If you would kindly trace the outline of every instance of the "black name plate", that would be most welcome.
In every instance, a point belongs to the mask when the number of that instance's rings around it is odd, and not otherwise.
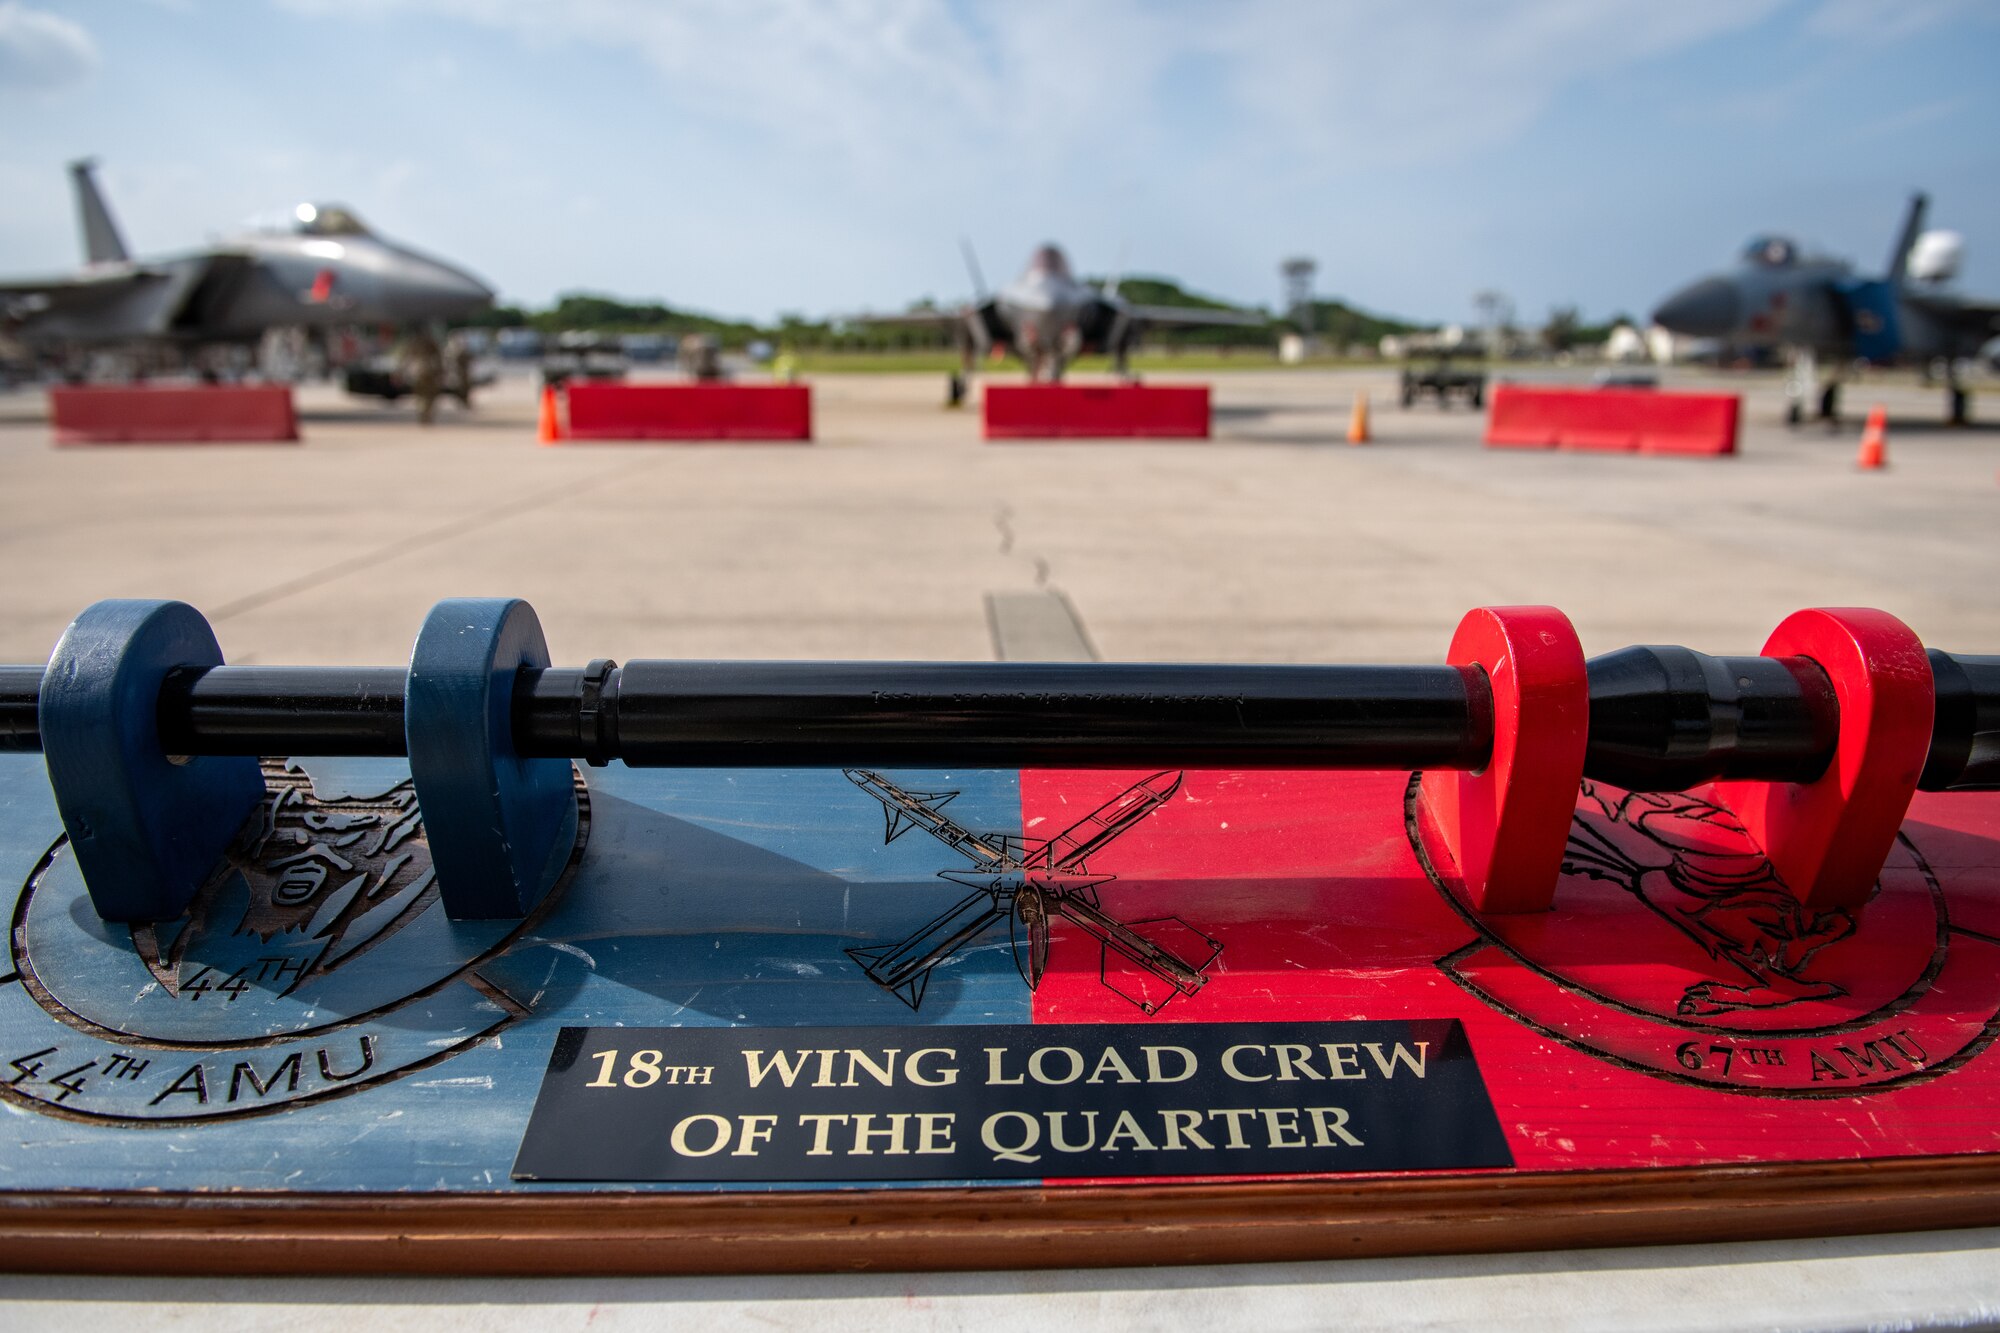
[[[1464,1033],[1457,1020],[1388,1022],[802,1028],[563,1028],[512,1173],[521,1180],[624,1182],[803,1182],[1267,1175],[1508,1167],[1513,1163]]]

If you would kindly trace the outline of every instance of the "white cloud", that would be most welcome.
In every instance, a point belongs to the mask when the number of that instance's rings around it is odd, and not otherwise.
[[[98,48],[86,29],[71,20],[8,0],[0,5],[0,88],[16,88],[47,92],[56,90],[81,82],[94,72],[99,62]]]
[[[1982,17],[1979,6],[1963,0],[1821,0],[1808,21],[1811,30],[1825,36],[1847,39],[1863,39],[1876,43],[1898,39],[1952,21]]]
[[[1398,270],[1374,216],[1383,178],[1414,169],[1441,180],[1476,174],[1480,158],[1540,134],[1562,135],[1550,113],[1668,58],[1758,24],[1786,0],[1675,0],[1671,5],[1607,5],[1598,0],[1436,0],[1428,4],[1241,0],[1222,7],[1190,0],[1022,0],[958,4],[908,0],[569,0],[557,14],[538,0],[279,0],[326,22],[391,25],[414,41],[463,24],[504,35],[571,81],[585,64],[661,126],[637,140],[627,160],[663,182],[659,195],[629,184],[629,219],[602,219],[600,245],[607,253],[673,229],[715,260],[700,273],[673,273],[676,294],[720,308],[856,308],[887,293],[953,295],[966,289],[949,237],[969,233],[990,266],[1006,267],[1035,240],[1061,239],[1087,272],[1108,269],[1124,242],[1133,272],[1165,271],[1227,296],[1261,295],[1274,285],[1268,256],[1300,246],[1388,255],[1339,280],[1351,293],[1410,308],[1441,304],[1431,290],[1410,298],[1393,290],[1422,277],[1427,287],[1464,286],[1470,276],[1433,270],[1477,250],[1477,200],[1423,204],[1421,275]],[[646,199],[665,196],[676,216],[641,223]],[[598,284],[632,282],[606,258]],[[548,271],[542,260],[499,267]]]
[[[1081,6],[1037,0],[963,8],[917,0],[693,0],[669,6],[648,0],[571,0],[557,17],[537,0],[289,0],[292,8],[329,17],[418,10],[512,32],[533,47],[580,43],[641,56],[680,104],[836,155],[857,169],[890,171],[998,151],[1026,153],[1045,161],[1103,155],[1106,141],[1145,146],[1186,97],[1223,97],[1244,120],[1229,130],[1252,155],[1339,152],[1379,160],[1446,158],[1510,138],[1530,127],[1564,89],[1753,23],[1782,0],[1685,0],[1668,6],[1608,6],[1597,0],[1537,0],[1447,6],[1312,4],[1249,0],[1223,7],[1100,0]]]
[[[1971,97],[1959,96],[1949,98],[1928,100],[1894,112],[1887,112],[1849,137],[1855,141],[1892,139],[1947,119],[1966,111],[1972,104]]]
[[[1378,12],[1347,5],[1291,6],[1264,3],[1241,11],[1210,40],[1229,53],[1238,93],[1280,141],[1275,146],[1285,154],[1313,153],[1367,162],[1446,160],[1513,139],[1532,128],[1562,94],[1576,85],[1614,80],[1639,65],[1755,23],[1775,9],[1780,0],[1702,0],[1671,5],[1607,5],[1595,0],[1544,0],[1538,3],[1403,6]]]

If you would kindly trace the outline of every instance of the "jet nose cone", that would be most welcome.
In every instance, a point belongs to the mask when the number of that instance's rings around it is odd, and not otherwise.
[[[448,263],[406,248],[389,249],[382,280],[385,302],[400,320],[456,320],[491,306],[496,293],[473,275]]]
[[[437,306],[455,313],[470,313],[492,305],[495,295],[494,291],[471,274],[447,265],[437,264],[427,283],[429,297]]]
[[[1725,277],[1710,277],[1697,282],[1675,293],[1659,306],[1653,316],[1653,321],[1675,333],[1691,337],[1723,337],[1735,329],[1741,317],[1742,299],[1735,282]]]

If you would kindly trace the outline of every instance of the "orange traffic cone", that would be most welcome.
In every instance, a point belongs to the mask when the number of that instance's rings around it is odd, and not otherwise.
[[[1368,395],[1365,391],[1359,391],[1355,400],[1347,436],[1348,443],[1356,445],[1368,443],[1371,439]]]
[[[564,437],[555,387],[551,384],[545,384],[542,392],[538,422],[538,442],[544,445],[559,443]]]
[[[1882,405],[1878,404],[1871,408],[1867,419],[1856,460],[1856,466],[1863,470],[1878,470],[1886,467],[1886,412]]]

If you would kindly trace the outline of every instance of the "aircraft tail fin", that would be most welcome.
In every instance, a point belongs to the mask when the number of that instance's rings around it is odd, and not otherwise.
[[[1117,260],[1112,275],[1103,290],[1106,299],[1116,299],[1125,274],[1127,244],[1121,241],[1117,254]]]
[[[1927,196],[1920,192],[1912,196],[1904,224],[1891,257],[1886,280],[1893,285],[1900,286],[1906,276],[1909,254],[1923,230],[1928,202]]]
[[[90,263],[121,262],[129,260],[129,254],[115,222],[94,180],[95,159],[84,159],[70,164],[86,260]]]
[[[972,281],[976,300],[982,304],[987,300],[988,294],[984,278],[969,239],[965,237],[960,237],[960,247]]]

